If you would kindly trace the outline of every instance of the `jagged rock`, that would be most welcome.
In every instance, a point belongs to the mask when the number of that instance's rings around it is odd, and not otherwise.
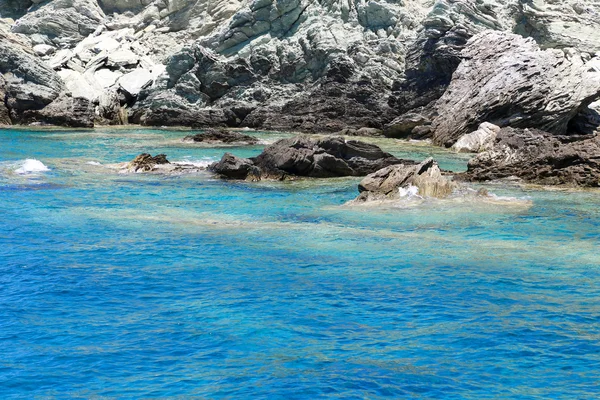
[[[0,125],[11,125],[12,123],[10,116],[9,110],[6,106],[4,99],[6,98],[6,83],[1,73],[0,76]]]
[[[4,29],[0,29],[0,73],[4,78],[6,90],[5,104],[10,111],[13,121],[18,122],[23,111],[33,109],[41,109],[55,100],[64,89],[64,84],[58,75],[50,68],[36,58],[30,47],[19,38]]]
[[[225,153],[219,162],[212,164],[209,169],[225,178],[232,179],[246,179],[255,175],[260,179],[260,173],[252,160],[237,157],[229,153]]]
[[[590,135],[582,136],[559,136],[534,129],[527,129],[503,128],[497,135],[492,149],[479,154],[469,162],[467,172],[460,174],[460,178],[472,181],[485,181],[513,177],[521,178],[526,182],[548,185],[562,185],[595,187],[600,186],[600,141],[598,137]]]
[[[383,151],[377,146],[357,141],[347,141],[339,137],[330,137],[318,140],[313,140],[305,136],[298,136],[293,138],[283,139],[265,148],[263,152],[255,158],[243,160],[233,158],[229,155],[223,159],[221,164],[217,163],[211,168],[214,170],[226,168],[228,178],[236,174],[237,179],[247,179],[247,173],[252,173],[253,180],[259,177],[273,179],[284,179],[287,175],[314,177],[320,178],[346,176],[359,176],[367,174],[387,166],[400,163],[410,163],[410,161],[401,160]],[[255,167],[257,169],[250,169],[250,165]]]
[[[147,153],[142,153],[134,158],[127,166],[127,169],[133,172],[148,172],[153,171],[156,167],[158,165],[170,164],[165,154],[159,154],[154,157]]]
[[[109,88],[114,85],[122,75],[124,74],[118,71],[113,71],[109,69],[98,69],[94,74],[94,78],[97,83],[104,89]]]
[[[89,34],[93,33],[103,20],[105,16],[95,0],[54,0],[41,3],[35,6],[26,14],[22,17],[18,19],[12,28],[14,32],[25,34],[41,34],[53,39],[52,42],[58,45],[64,44],[75,45]]]
[[[452,147],[453,150],[457,152],[466,152],[477,153],[491,149],[495,140],[497,134],[502,128],[484,121],[479,127],[477,131],[465,135],[458,139],[456,143]]]
[[[98,104],[96,108],[96,112],[95,123],[102,125],[125,125],[128,123],[126,111],[121,106],[118,94],[114,91],[104,91],[98,99]]]
[[[378,146],[358,141],[351,140],[347,141],[339,137],[330,137],[314,141],[304,135],[292,138],[283,139],[265,148],[263,152],[255,158],[255,164],[265,171],[271,170],[280,171],[293,175],[317,177],[352,176],[365,175],[386,166],[402,162],[403,161],[381,150]]]
[[[259,141],[256,137],[226,130],[208,129],[206,131],[192,135],[187,136],[182,139],[184,142],[193,143],[200,143],[217,144],[221,143],[226,144],[231,144],[235,143],[240,144],[248,144],[250,145],[255,144]]]
[[[406,69],[404,79],[398,81],[394,84],[389,102],[392,107],[404,113],[429,105],[442,95],[450,83],[453,74],[461,60],[461,52],[470,38],[480,32],[491,29],[495,30],[512,29],[512,7],[508,6],[504,2],[468,0],[439,0],[434,3],[430,11],[422,23],[422,27],[415,40],[410,43],[406,51]]]
[[[23,111],[19,118],[21,123],[28,123],[26,124],[38,123],[74,127],[93,127],[94,123],[94,106],[87,98],[79,97],[72,97],[70,93],[63,92],[52,102],[42,109],[30,109]]]
[[[357,129],[350,128],[346,128],[339,131],[334,134],[337,136],[360,136],[373,137],[382,136],[383,131],[379,129],[375,128],[362,127]]]
[[[517,35],[499,32],[487,31],[474,37],[462,53],[464,59],[454,74],[451,84],[436,104],[438,116],[433,122],[434,142],[448,146],[453,144],[459,137],[476,129],[480,123],[487,121],[502,127],[507,126],[526,128],[536,127],[555,134],[565,134],[570,121],[584,108],[600,96],[600,60],[594,59],[586,62],[580,55],[560,50],[543,50],[531,39],[525,39]]]
[[[519,13],[518,17],[520,24],[514,30],[518,33],[534,38],[542,48],[575,48],[582,52],[597,53],[600,49],[600,22],[597,17],[600,12],[600,3],[593,1],[569,0],[560,1],[541,0],[518,2]]]
[[[138,64],[139,60],[139,56],[132,51],[127,49],[120,49],[120,50],[109,52],[106,65],[110,68],[120,68],[130,66],[134,66]]]
[[[431,158],[429,158],[417,165],[411,164],[399,164],[386,167],[366,176],[358,185],[359,195],[354,201],[358,203],[370,201],[394,200],[409,194],[417,194],[423,197],[432,197],[443,198],[448,196],[457,188],[457,184],[443,175],[436,161]]]

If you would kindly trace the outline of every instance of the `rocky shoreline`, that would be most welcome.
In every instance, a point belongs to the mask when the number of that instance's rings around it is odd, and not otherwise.
[[[196,129],[237,128],[356,135],[381,135],[394,138],[430,139],[437,145],[478,153],[458,180],[478,181],[515,176],[527,182],[594,187],[599,185],[598,142],[600,83],[600,28],[598,4],[584,2],[440,0],[419,0],[403,3],[385,0],[349,5],[327,1],[287,0],[218,1],[211,5],[201,0],[124,1],[120,0],[27,0],[0,4],[0,125],[46,124],[73,127],[91,127],[101,125],[185,126]],[[282,168],[275,159],[240,160],[227,156],[219,167],[225,176],[280,176],[307,172],[310,177],[334,174],[364,175],[377,172],[324,149],[293,167]],[[254,143],[251,138],[216,130],[212,134],[186,138],[189,143]]]

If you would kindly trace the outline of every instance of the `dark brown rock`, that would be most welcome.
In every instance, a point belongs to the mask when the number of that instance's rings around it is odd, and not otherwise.
[[[154,170],[156,165],[171,164],[167,159],[165,154],[161,154],[154,156],[154,157],[147,153],[142,153],[134,158],[128,165],[126,168],[134,172],[148,172]]]
[[[479,154],[469,162],[467,172],[459,175],[460,178],[471,181],[485,181],[517,176],[527,182],[548,185],[562,185],[592,187],[600,187],[600,139],[595,136],[557,136],[541,131],[533,129],[525,129],[503,128],[497,135],[492,149]]]

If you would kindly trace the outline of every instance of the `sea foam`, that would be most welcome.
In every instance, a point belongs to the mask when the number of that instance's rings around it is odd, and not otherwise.
[[[24,175],[29,174],[40,172],[44,172],[49,171],[49,168],[40,161],[35,159],[27,159],[18,163],[19,167],[15,171],[15,173]]]

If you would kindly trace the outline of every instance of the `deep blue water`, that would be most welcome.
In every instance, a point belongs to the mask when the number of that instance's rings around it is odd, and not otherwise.
[[[90,162],[105,164],[127,161],[141,152],[165,152],[171,160],[211,161],[227,150],[244,157],[260,153],[261,146],[245,148],[205,148],[178,142],[185,132],[135,130],[53,131],[3,130],[0,137],[0,398],[140,398],[165,397],[297,399],[331,398],[544,399],[591,399],[600,397],[600,191],[571,192],[489,185],[489,191],[531,202],[496,204],[430,201],[414,206],[359,208],[342,205],[356,196],[356,178],[275,183],[224,182],[206,173],[173,177],[119,174]],[[462,170],[467,158],[422,145],[379,139],[378,144],[400,156],[421,159],[433,153],[445,168]],[[51,170],[37,173],[16,173],[26,159],[38,159]],[[262,139],[271,140],[286,135],[257,133]]]

